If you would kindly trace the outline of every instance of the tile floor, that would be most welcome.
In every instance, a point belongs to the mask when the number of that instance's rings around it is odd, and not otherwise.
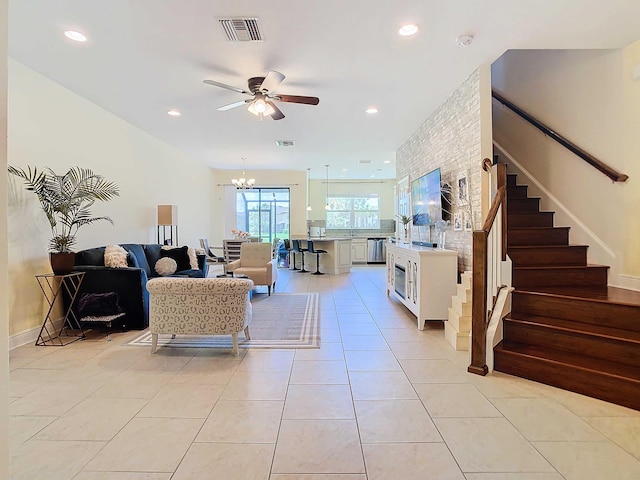
[[[115,333],[110,343],[97,331],[87,340],[62,347],[23,346],[11,352],[10,445],[12,479],[152,480],[397,480],[454,479],[479,480],[607,480],[640,479],[640,412],[498,373],[483,377],[467,374],[468,352],[455,352],[444,339],[442,325],[418,331],[413,316],[385,295],[385,268],[363,265],[343,276],[316,276],[280,270],[278,292],[319,291],[321,298],[322,347],[314,350],[242,350],[238,358],[226,350],[165,349],[152,356],[147,348],[123,345],[140,332]]]

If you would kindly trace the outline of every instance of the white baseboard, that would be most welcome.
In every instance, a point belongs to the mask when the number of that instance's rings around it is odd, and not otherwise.
[[[624,274],[618,275],[619,282],[618,286],[622,288],[638,291],[640,291],[640,277]]]
[[[38,338],[40,331],[41,325],[10,336],[9,337],[9,350],[25,345],[30,344],[35,344]],[[54,328],[56,329],[60,329],[62,320],[55,321]]]
[[[25,331],[9,336],[9,350],[28,344],[35,344],[39,334],[41,326],[37,326]]]

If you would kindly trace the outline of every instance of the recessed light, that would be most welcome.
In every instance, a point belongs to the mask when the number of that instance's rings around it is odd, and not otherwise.
[[[456,41],[457,45],[462,46],[469,46],[472,42],[474,37],[471,35],[463,35],[458,37],[457,37]]]
[[[418,31],[418,26],[414,24],[407,24],[403,26],[398,30],[398,34],[402,36],[410,36],[416,34]]]
[[[346,172],[349,170],[346,168],[344,168],[340,171]]]
[[[382,163],[389,164],[392,162],[390,160],[386,160]]]
[[[178,110],[172,109],[168,111],[167,114],[174,117],[178,117],[182,115],[181,114]]]
[[[368,107],[366,111],[367,114],[373,114],[378,113],[378,109],[375,107]]]
[[[64,35],[68,38],[74,41],[80,42],[84,42],[88,39],[85,35],[80,32],[72,30],[64,31]]]

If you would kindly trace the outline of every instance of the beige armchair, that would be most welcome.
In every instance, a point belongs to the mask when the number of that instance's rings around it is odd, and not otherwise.
[[[189,278],[163,277],[149,280],[147,284],[150,301],[150,309],[149,328],[152,335],[152,353],[156,353],[158,334],[221,335],[232,335],[233,355],[238,355],[238,333],[244,330],[245,338],[250,339],[249,330],[252,314],[252,307],[249,294],[253,284],[252,280],[229,278]]]
[[[246,242],[241,245],[239,259],[231,262],[227,265],[227,271],[236,274],[244,274],[253,281],[255,285],[267,285],[269,296],[273,286],[274,292],[277,276],[277,260],[272,258],[272,244],[264,242]]]

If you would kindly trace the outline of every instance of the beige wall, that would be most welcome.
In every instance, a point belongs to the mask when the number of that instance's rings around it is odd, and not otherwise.
[[[9,374],[8,351],[8,297],[4,292],[0,297],[0,478],[9,478],[9,464],[8,427],[9,411],[8,404]],[[0,60],[0,111],[0,168],[6,172],[7,158],[6,132],[7,126],[7,107],[6,103],[7,93],[7,16],[8,0],[0,0]],[[7,262],[8,258],[7,243],[7,222],[3,220],[0,224],[0,291],[8,292]],[[3,174],[0,178],[0,218],[5,219],[7,212],[7,177]]]
[[[640,142],[638,132],[640,121],[640,81],[632,79],[632,69],[640,63],[640,44],[636,43],[626,49],[613,51],[510,51],[494,63],[492,76],[494,88],[516,104],[612,167],[631,176],[625,184],[615,183],[574,155],[521,120],[505,108],[494,103],[494,138],[556,198],[555,204],[543,196],[543,208],[557,211],[557,225],[572,225],[571,243],[590,243],[590,261],[611,265],[610,284],[621,284],[618,274],[640,275],[640,219],[638,212],[640,193]]]
[[[17,62],[9,58],[8,156],[10,165],[52,167],[57,173],[75,165],[90,168],[118,184],[121,196],[110,202],[93,206],[95,215],[108,215],[114,220],[115,226],[105,222],[83,227],[78,236],[77,249],[116,243],[136,242],[147,243],[156,241],[156,204],[174,204],[178,206],[180,244],[198,245],[198,239],[209,230],[209,195],[211,182],[209,169],[162,142]],[[21,183],[13,177],[9,179],[8,227],[10,335],[25,331],[41,324],[44,304],[33,275],[49,271],[47,247],[50,234],[48,224],[34,195],[24,190]]]
[[[629,180],[631,186],[626,188],[624,192],[626,199],[626,210],[627,218],[631,220],[623,222],[625,229],[623,235],[625,239],[623,250],[623,257],[625,261],[625,268],[622,273],[626,273],[636,276],[640,276],[640,219],[639,215],[640,207],[640,39],[622,51],[622,80],[624,149],[622,165],[623,171],[633,177]]]
[[[393,188],[395,184],[395,179],[391,180],[365,180],[359,181],[329,180],[329,195],[349,194],[374,194],[376,193],[380,195],[380,219],[394,219],[394,193]],[[309,219],[314,220],[326,220],[325,211],[327,188],[326,180],[311,180],[309,198],[312,209],[309,213]]]
[[[231,185],[231,179],[240,177],[243,170],[232,170],[210,169],[209,177],[212,186],[210,198],[211,214],[209,225],[209,242],[211,246],[221,245],[224,238],[231,238],[231,229],[236,227],[235,204],[235,190]],[[291,227],[291,235],[306,235],[306,171],[280,170],[258,170],[252,171],[246,170],[247,178],[256,178],[255,187],[282,187],[290,189],[291,213],[290,217]]]
[[[479,228],[483,217],[482,210],[483,175],[480,167],[483,152],[487,152],[487,147],[482,147],[482,123],[483,99],[489,94],[486,68],[481,68],[473,73],[424,123],[397,151],[397,178],[401,179],[407,176],[412,180],[437,168],[441,169],[441,181],[455,186],[457,175],[462,172],[467,172],[470,197],[471,213],[473,218],[474,228]],[[459,251],[458,260],[460,270],[470,270],[472,266],[472,233],[468,231],[454,231],[451,226],[446,235],[445,248]],[[420,231],[431,228],[431,241],[437,241],[433,227],[415,227],[411,229],[412,239],[429,238],[429,232]],[[453,204],[452,213],[463,210],[462,206]],[[457,188],[452,194],[457,197]],[[490,135],[483,135],[490,140]]]

